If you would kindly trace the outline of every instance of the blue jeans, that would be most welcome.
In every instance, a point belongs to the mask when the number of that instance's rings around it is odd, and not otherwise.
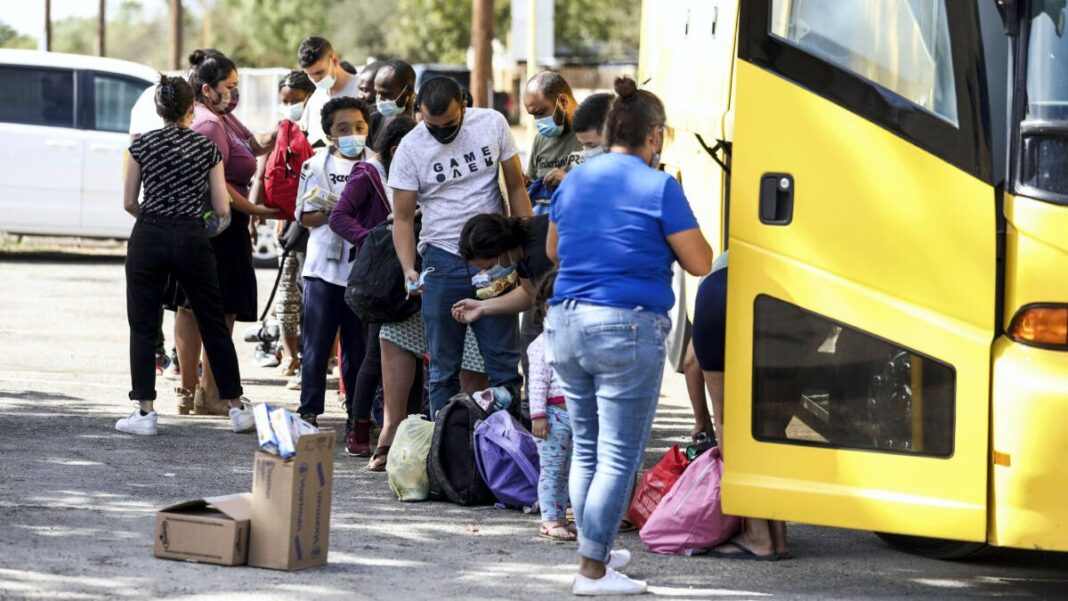
[[[326,371],[335,338],[340,328],[341,370],[346,386],[346,399],[351,404],[359,371],[366,351],[362,322],[344,302],[345,288],[314,277],[304,278],[304,298],[303,351],[301,369],[301,390],[299,414],[321,415],[325,411]]]
[[[665,316],[640,309],[624,309],[566,301],[550,308],[546,322],[547,360],[560,378],[573,428],[573,451],[570,481],[570,496],[579,529],[579,555],[596,561],[607,562],[627,506],[651,428],[659,396],[665,358],[665,341],[671,321]]]
[[[475,297],[475,290],[471,283],[471,277],[480,270],[471,266],[461,257],[429,245],[424,252],[423,269],[434,268],[426,277],[422,303],[422,313],[430,358],[430,394],[431,416],[446,405],[448,399],[460,391],[459,373],[461,366],[467,325],[457,322],[451,314],[452,306],[458,301]],[[471,326],[484,359],[490,386],[514,385],[517,391],[522,381],[518,371],[519,351],[517,319],[514,315],[483,316]]]
[[[568,483],[573,443],[570,419],[565,406],[551,405],[547,407],[546,417],[550,432],[545,440],[537,439],[540,468],[538,488],[538,499],[542,522],[565,519],[568,500]]]

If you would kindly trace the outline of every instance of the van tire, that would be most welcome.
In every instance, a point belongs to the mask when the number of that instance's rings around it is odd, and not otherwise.
[[[876,532],[875,534],[889,546],[900,551],[933,559],[965,561],[977,559],[989,553],[991,549],[989,545],[982,543],[950,540],[913,536]]]

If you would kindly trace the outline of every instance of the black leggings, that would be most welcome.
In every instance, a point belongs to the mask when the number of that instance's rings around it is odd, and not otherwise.
[[[142,217],[135,224],[128,243],[125,265],[127,290],[127,310],[130,329],[130,363],[132,386],[129,398],[136,401],[152,401],[156,399],[155,382],[155,352],[161,319],[159,309],[168,277],[173,276],[182,287],[190,301],[222,399],[240,398],[242,392],[237,356],[223,311],[214,253],[201,219],[195,217],[179,218]]]
[[[381,383],[382,369],[380,339],[381,324],[366,324],[364,331],[364,338],[366,342],[366,352],[353,388],[352,402],[349,408],[349,420],[366,420],[371,418],[374,399],[377,390]],[[418,360],[415,376],[408,400],[408,415],[421,412],[423,385],[423,372],[422,361]]]

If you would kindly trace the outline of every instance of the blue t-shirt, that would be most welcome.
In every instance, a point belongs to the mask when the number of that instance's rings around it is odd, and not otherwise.
[[[609,153],[583,163],[570,172],[553,196],[550,219],[558,226],[560,268],[550,304],[558,304],[568,299],[599,305],[626,308],[640,307],[666,315],[673,305],[672,265],[676,258],[666,238],[680,232],[699,227],[680,184],[666,173],[650,168],[636,155]]]

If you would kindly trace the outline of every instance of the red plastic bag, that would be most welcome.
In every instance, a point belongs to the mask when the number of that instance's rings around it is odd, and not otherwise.
[[[656,507],[680,477],[690,462],[678,445],[674,445],[655,465],[644,473],[637,487],[626,516],[628,520],[640,529],[646,522]]]

